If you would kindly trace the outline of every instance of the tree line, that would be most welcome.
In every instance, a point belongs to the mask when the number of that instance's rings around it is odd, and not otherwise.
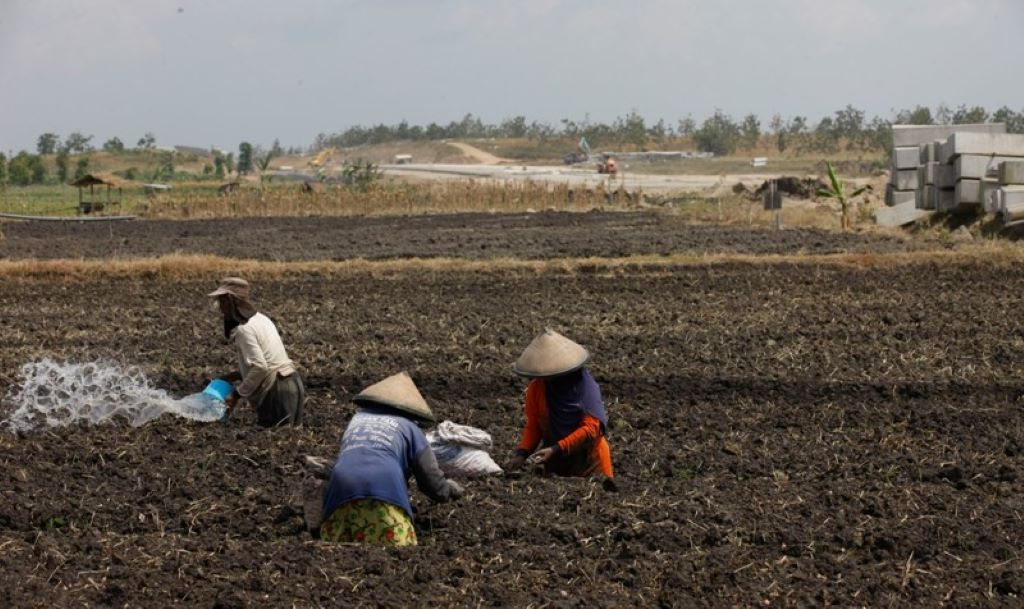
[[[650,123],[635,110],[609,123],[565,119],[554,125],[517,116],[490,125],[471,113],[446,125],[431,123],[425,126],[410,125],[406,120],[394,125],[355,126],[337,134],[318,134],[310,148],[313,152],[329,147],[343,148],[400,141],[433,141],[453,139],[526,139],[536,141],[575,141],[584,136],[593,147],[632,147],[639,150],[684,145],[721,156],[743,151],[772,149],[784,152],[830,154],[842,151],[887,152],[891,144],[891,129],[894,124],[930,125],[1003,122],[1010,133],[1024,133],[1024,110],[1017,112],[1005,106],[991,112],[981,106],[962,105],[954,108],[941,104],[933,110],[925,105],[893,112],[891,118],[867,117],[866,113],[850,105],[813,123],[804,116],[783,117],[776,113],[764,126],[758,116],[750,113],[738,119],[720,110],[698,123],[690,115],[671,124],[663,119]],[[35,154],[23,150],[10,158],[0,153],[0,184],[29,185],[74,180],[89,172],[90,154],[96,150],[92,136],[75,131],[62,138],[52,131],[39,135]],[[213,149],[211,162],[204,165],[201,175],[187,177],[216,179],[266,170],[271,159],[284,153],[295,154],[302,151],[296,148],[284,150],[276,139],[269,149],[242,141],[237,155]],[[155,168],[145,175],[134,167],[118,172],[128,179],[169,179],[177,176],[175,152],[157,148],[155,134],[146,132],[131,150],[117,137],[108,138],[100,148],[114,154],[130,151],[149,151],[159,156]],[[44,158],[53,155],[53,177]]]
[[[412,125],[404,120],[395,125],[355,126],[338,133],[317,135],[311,147],[314,151],[330,147],[350,147],[400,141],[432,141],[454,139],[516,138],[540,141],[577,139],[584,136],[593,147],[629,146],[639,149],[677,143],[684,139],[701,151],[725,156],[741,150],[754,150],[768,146],[779,151],[834,153],[844,150],[887,151],[891,143],[892,124],[959,124],[981,122],[1005,122],[1011,133],[1024,133],[1024,110],[1017,112],[1005,106],[991,112],[980,106],[962,106],[951,108],[943,104],[933,110],[924,106],[896,111],[890,118],[876,116],[869,119],[865,112],[850,105],[813,123],[805,116],[783,117],[776,113],[765,126],[756,114],[748,114],[739,119],[719,110],[699,123],[689,116],[670,124],[663,119],[650,123],[635,110],[608,123],[590,121],[589,116],[581,120],[562,119],[557,125],[516,116],[492,125],[471,113],[447,124]]]
[[[210,151],[210,162],[204,164],[201,175],[183,174],[175,168],[182,155],[174,150],[157,147],[155,134],[147,132],[138,141],[134,148],[127,148],[119,138],[113,137],[104,142],[102,150],[109,153],[146,152],[153,156],[152,167],[144,172],[133,166],[113,172],[129,180],[144,179],[156,181],[178,178],[197,179],[222,179],[232,175],[245,175],[257,170],[265,171],[273,158],[288,153],[302,153],[301,149],[295,148],[284,150],[276,139],[269,149],[246,142],[240,143],[237,158],[235,153],[214,149]],[[90,170],[90,155],[96,151],[92,135],[86,136],[76,130],[62,140],[58,134],[49,131],[38,136],[35,154],[22,150],[10,158],[0,152],[0,187],[7,184],[23,186],[50,183],[64,183],[84,177]],[[183,156],[196,158],[194,154]],[[52,163],[46,162],[51,157]]]

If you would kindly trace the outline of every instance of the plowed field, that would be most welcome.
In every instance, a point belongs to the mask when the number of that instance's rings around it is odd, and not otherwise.
[[[226,423],[198,424],[165,418],[140,429],[109,426],[0,437],[0,603],[4,606],[479,606],[1018,606],[1024,589],[1024,417],[1020,381],[1024,348],[1017,311],[1024,270],[985,264],[912,264],[870,268],[808,263],[724,264],[579,270],[307,275],[255,282],[257,302],[278,324],[311,392],[305,428],[259,431],[244,411]],[[593,349],[592,366],[607,401],[617,489],[595,481],[518,477],[472,481],[458,503],[433,506],[417,492],[421,546],[403,551],[322,545],[304,527],[305,498],[315,482],[301,464],[303,455],[332,457],[352,409],[347,400],[363,386],[406,368],[439,416],[490,430],[501,461],[517,442],[524,383],[510,372],[513,360],[537,331],[551,325]],[[177,282],[102,278],[85,283],[0,279],[0,385],[11,387],[21,364],[44,356],[80,360],[109,356],[144,367],[156,384],[184,395],[233,365],[217,319],[204,298],[215,276]],[[4,252],[11,256],[26,235],[11,229]],[[822,248],[845,248],[825,236]]]
[[[0,258],[126,258],[175,254],[207,254],[261,260],[333,260],[363,258],[455,257],[472,259],[513,258],[612,257],[638,254],[711,253],[771,254],[863,252],[897,252],[924,247],[922,243],[879,234],[838,234],[816,229],[791,229],[782,232],[738,226],[687,225],[677,218],[648,212],[600,212],[582,213],[548,212],[516,215],[477,214],[395,217],[265,218],[173,221],[30,223],[8,223],[2,226],[7,238],[0,241]]]

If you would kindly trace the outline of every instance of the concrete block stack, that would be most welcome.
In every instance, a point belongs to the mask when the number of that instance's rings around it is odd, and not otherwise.
[[[1003,217],[1004,223],[1018,222],[1024,219],[1024,159],[1012,161],[1005,161],[1000,164],[998,172],[998,178],[999,188],[993,191],[991,195],[995,199],[994,203]]]
[[[952,210],[966,210],[983,206],[986,211],[999,211],[1001,206],[998,200],[992,201],[992,192],[1001,189],[998,173],[1001,163],[1024,160],[1024,134],[958,132],[951,135],[944,146],[944,151],[949,155],[954,174],[955,184]]]
[[[945,125],[893,125],[892,176],[886,192],[886,203],[891,206],[912,203],[917,209],[944,211],[953,208],[956,202],[957,183],[953,152],[948,140],[954,133],[1005,134],[1006,129],[1003,123],[991,124]],[[968,183],[961,187],[964,197],[971,198],[973,184]],[[980,200],[980,183],[973,196]]]

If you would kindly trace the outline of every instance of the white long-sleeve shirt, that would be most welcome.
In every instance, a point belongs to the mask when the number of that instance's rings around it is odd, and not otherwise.
[[[247,322],[236,327],[231,334],[237,352],[242,382],[237,388],[239,394],[253,404],[259,404],[279,376],[289,376],[295,372],[295,366],[288,356],[278,332],[272,321],[261,313],[256,312]]]

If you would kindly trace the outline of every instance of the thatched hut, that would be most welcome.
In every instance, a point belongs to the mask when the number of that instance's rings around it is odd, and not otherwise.
[[[79,196],[78,213],[85,214],[100,211],[107,207],[120,204],[123,193],[123,182],[117,177],[107,174],[94,173],[96,174],[87,174],[70,184],[78,188]]]

